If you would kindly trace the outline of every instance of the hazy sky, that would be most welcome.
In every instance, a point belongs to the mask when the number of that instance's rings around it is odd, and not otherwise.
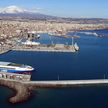
[[[56,16],[75,17],[95,17],[108,18],[108,0],[0,0],[0,8],[6,7],[12,5],[21,6],[19,7],[36,9],[42,13],[43,13]]]

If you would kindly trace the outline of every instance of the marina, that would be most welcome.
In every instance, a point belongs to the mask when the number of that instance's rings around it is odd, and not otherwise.
[[[108,10],[108,1],[106,0],[41,0],[2,0],[0,2],[0,104],[1,108],[108,108],[108,14],[106,14]]]
[[[44,102],[48,104],[44,107],[48,107],[50,99],[47,97],[49,97],[55,102],[56,100],[57,104],[59,104],[57,98],[61,100],[61,104],[63,108],[65,108],[63,103],[65,98],[65,102],[72,100],[73,100],[73,104],[70,101],[66,106],[70,105],[69,106],[73,105],[75,101],[80,101],[77,103],[81,104],[81,100],[83,99],[85,101],[88,96],[90,97],[90,101],[93,102],[92,99],[94,98],[98,100],[100,98],[96,96],[91,94],[96,94],[98,93],[103,95],[105,99],[101,99],[105,101],[107,100],[107,81],[108,75],[107,70],[108,68],[106,64],[108,63],[108,57],[107,59],[108,52],[107,48],[108,50],[107,44],[108,40],[107,39],[91,36],[91,37],[86,35],[78,34],[81,38],[76,41],[80,47],[81,50],[76,53],[58,53],[52,52],[24,51],[17,51],[13,50],[7,53],[1,55],[0,58],[1,61],[11,61],[16,63],[27,64],[28,64],[36,69],[32,73],[31,81],[22,81],[26,84],[23,84],[19,78],[14,79],[16,80],[11,80],[9,76],[8,79],[1,78],[0,83],[5,86],[11,88],[11,89],[16,91],[20,91],[17,95],[15,91],[13,97],[9,94],[9,102],[14,103],[25,101],[29,99],[30,104],[22,103],[22,107],[27,106],[31,107],[32,103],[36,103],[35,107],[36,106],[40,105],[41,107],[41,102],[46,101]],[[30,95],[33,89],[34,93],[34,98],[30,99]],[[57,40],[56,41],[60,40],[60,42],[64,44],[65,40],[61,38]],[[8,97],[4,94],[0,94],[4,96],[4,103],[6,103],[5,99]],[[72,45],[72,41],[70,39],[68,44]],[[108,31],[104,30],[100,32],[108,33],[106,32]],[[29,46],[31,50],[32,50],[34,46]],[[5,88],[6,92],[10,91],[6,88]],[[46,36],[45,34],[40,39],[44,39],[42,38]],[[1,92],[5,92],[3,90],[1,88]],[[94,79],[96,80],[92,82],[93,78]],[[86,84],[86,80],[89,84]],[[91,97],[89,96],[93,96],[93,98]],[[103,106],[104,102],[102,102]],[[55,39],[54,41],[56,44]],[[52,105],[49,106],[53,107]],[[50,41],[46,41],[49,42],[48,45]],[[42,42],[41,40],[39,41]],[[67,85],[62,85],[65,84]],[[15,97],[18,96],[17,98]]]

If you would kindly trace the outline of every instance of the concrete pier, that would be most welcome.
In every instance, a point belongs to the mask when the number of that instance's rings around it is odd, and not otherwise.
[[[70,87],[84,85],[82,86],[87,85],[97,85],[98,84],[99,85],[104,84],[108,84],[108,79],[96,79],[92,80],[65,80],[51,81],[37,81],[23,82],[23,84],[28,85],[32,87],[37,87],[35,88],[40,87],[41,88],[46,87],[44,88],[48,87],[50,88],[53,87],[59,87],[57,88],[64,87]]]
[[[75,46],[70,45],[58,44],[54,44],[56,45],[51,45],[47,46],[49,45],[45,45],[31,46],[27,46],[25,45],[21,46],[17,46],[13,47],[13,49],[11,50],[16,51],[31,51],[44,52],[76,52],[75,48],[73,47]]]
[[[4,54],[9,52],[10,51],[26,51],[30,52],[28,51],[37,52],[68,52],[66,53],[71,52],[76,52],[75,48],[74,47],[70,45],[71,46],[59,48],[53,47],[45,47],[47,46],[43,47],[42,46],[40,47],[41,46],[37,47],[33,48],[34,47],[25,47],[19,46],[18,48],[18,46],[8,50],[4,50],[0,51],[0,54]]]
[[[42,88],[58,88],[67,87],[82,86],[89,85],[87,86],[92,85],[108,85],[108,79],[102,79],[86,80],[65,80],[59,81],[61,80],[55,81],[27,81],[13,80],[0,78],[0,85],[9,87],[10,88],[14,90],[15,90],[15,95],[9,99],[9,102],[14,103],[22,102],[23,101],[27,100],[30,96],[31,92],[33,89]]]
[[[39,85],[37,84],[41,85],[41,84],[45,85],[49,84],[48,85],[52,84],[50,85],[80,85],[93,84],[108,84],[108,79],[96,79],[92,80],[60,80],[54,81],[56,80],[52,81],[36,81],[22,82],[25,84],[34,84]]]

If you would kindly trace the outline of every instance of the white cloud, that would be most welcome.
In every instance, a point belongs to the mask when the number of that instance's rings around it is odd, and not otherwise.
[[[0,13],[24,13],[25,12],[36,13],[41,11],[41,8],[23,8],[13,5],[11,6],[9,6],[4,8],[0,8]]]

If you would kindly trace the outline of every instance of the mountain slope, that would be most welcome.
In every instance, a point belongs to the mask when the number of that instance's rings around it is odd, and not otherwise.
[[[0,18],[3,19],[1,18],[8,19],[16,18],[19,19],[17,18],[22,19],[38,19],[42,20],[49,19],[55,19],[56,17],[48,15],[46,15],[34,12],[35,11],[25,9],[15,6],[9,6],[0,10]]]

